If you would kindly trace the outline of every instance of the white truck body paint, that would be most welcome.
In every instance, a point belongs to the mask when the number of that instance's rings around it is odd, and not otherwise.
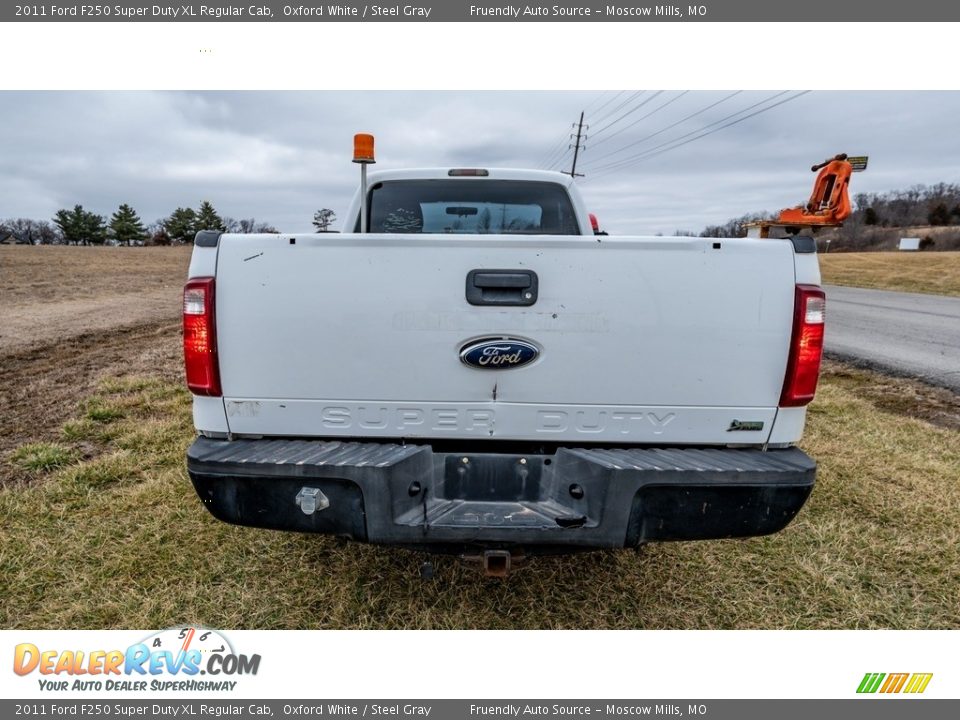
[[[223,399],[219,397],[194,396],[193,403],[193,418],[195,427],[203,433],[209,436],[225,436],[229,431]]]
[[[583,236],[402,234],[224,235],[216,248],[195,248],[190,277],[216,274],[217,334],[223,395],[220,417],[213,410],[214,399],[194,399],[211,406],[195,414],[198,431],[223,432],[222,415],[232,434],[263,436],[397,438],[470,438],[684,445],[752,445],[796,443],[803,431],[804,408],[779,411],[785,424],[774,428],[787,360],[796,283],[819,284],[816,254],[795,254],[789,240],[593,236],[581,196],[568,176],[538,171],[490,170],[490,178],[557,182],[569,190]],[[465,300],[465,277],[473,269],[534,270],[539,278],[539,299],[530,307],[474,307]],[[536,344],[541,354],[529,366],[482,371],[460,363],[459,352],[469,342],[488,337],[518,338]],[[448,179],[446,169],[370,173],[370,183],[403,179]],[[730,431],[732,422],[763,422],[763,429]],[[345,225],[352,228],[359,210],[359,195],[347,214]]]
[[[502,402],[450,402],[444,403],[367,401],[263,400],[229,398],[226,402],[228,420],[232,433],[283,436],[430,438],[459,438],[527,440],[580,443],[601,440],[619,443],[658,444],[760,444],[767,438],[776,410],[771,408],[741,407],[690,407],[570,405]],[[763,431],[727,432],[732,419],[763,422]]]

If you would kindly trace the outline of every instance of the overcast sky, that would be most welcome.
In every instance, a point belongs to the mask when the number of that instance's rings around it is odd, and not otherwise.
[[[539,167],[565,149],[572,122],[587,109],[588,137],[578,168],[587,176],[578,180],[588,203],[606,229],[618,234],[670,234],[679,229],[697,231],[751,211],[774,210],[805,201],[812,184],[811,164],[839,152],[870,155],[869,170],[854,176],[851,192],[881,191],[937,182],[960,183],[960,92],[818,92],[775,96],[778,91],[733,93],[682,91],[512,92],[0,92],[0,217],[50,218],[57,209],[78,204],[108,217],[122,201],[131,204],[148,224],[177,208],[210,200],[222,215],[270,222],[282,231],[311,231],[312,214],[322,206],[336,210],[339,224],[358,180],[357,166],[350,163],[354,132],[370,132],[376,135],[378,168],[441,166],[488,167]],[[791,97],[795,99],[683,146],[672,146],[746,115]],[[664,150],[618,167],[603,168],[612,162]],[[562,159],[562,169],[569,170],[570,153]]]

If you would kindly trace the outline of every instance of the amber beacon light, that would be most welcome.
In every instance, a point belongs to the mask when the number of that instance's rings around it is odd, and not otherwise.
[[[361,198],[360,233],[366,233],[368,229],[367,165],[375,163],[374,146],[374,135],[365,133],[354,134],[354,149],[353,162],[361,165]]]
[[[354,152],[353,163],[370,164],[375,163],[374,144],[374,136],[366,133],[359,133],[354,135]]]

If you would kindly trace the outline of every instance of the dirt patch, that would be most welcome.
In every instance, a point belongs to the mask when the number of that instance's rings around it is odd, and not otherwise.
[[[176,316],[179,309],[179,298],[170,288],[129,295],[110,295],[89,299],[76,299],[57,302],[19,304],[6,309],[12,316],[5,317],[0,328],[0,353],[11,353],[58,344],[79,335],[108,334],[118,327],[158,323]]]
[[[960,396],[950,390],[929,385],[916,380],[900,377],[894,377],[833,360],[824,360],[820,381],[841,387],[883,411],[926,421],[938,426],[960,431]]]
[[[0,458],[4,458],[24,443],[59,439],[64,420],[76,415],[81,402],[90,395],[103,378],[140,374],[176,379],[180,371],[180,323],[170,319],[160,322],[75,336],[54,344],[0,357],[4,370],[0,379],[0,404],[5,410],[0,416]],[[25,481],[26,477],[11,464],[0,462],[0,484]],[[87,458],[93,454],[93,448],[84,448]]]
[[[11,452],[24,444],[61,439],[63,421],[77,414],[79,405],[103,379],[133,374],[153,375],[169,379],[179,378],[180,366],[180,289],[187,273],[191,248],[3,247],[0,252],[3,281],[0,286],[0,408],[0,459],[8,458]],[[9,463],[0,461],[0,484],[21,481],[29,477]],[[95,450],[86,447],[84,454],[89,457]]]

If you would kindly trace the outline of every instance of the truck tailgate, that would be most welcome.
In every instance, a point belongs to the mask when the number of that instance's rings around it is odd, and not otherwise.
[[[313,235],[224,235],[217,255],[216,316],[221,379],[229,426],[232,433],[281,436],[431,438],[506,438],[555,442],[609,442],[675,444],[747,444],[764,442],[772,425],[783,382],[792,323],[795,281],[792,245],[789,241],[703,238],[317,234]],[[539,296],[533,306],[471,306],[465,296],[467,274],[474,269],[533,270],[539,278]],[[460,351],[473,340],[500,337],[526,340],[540,351],[536,360],[522,367],[490,370],[461,363]]]

